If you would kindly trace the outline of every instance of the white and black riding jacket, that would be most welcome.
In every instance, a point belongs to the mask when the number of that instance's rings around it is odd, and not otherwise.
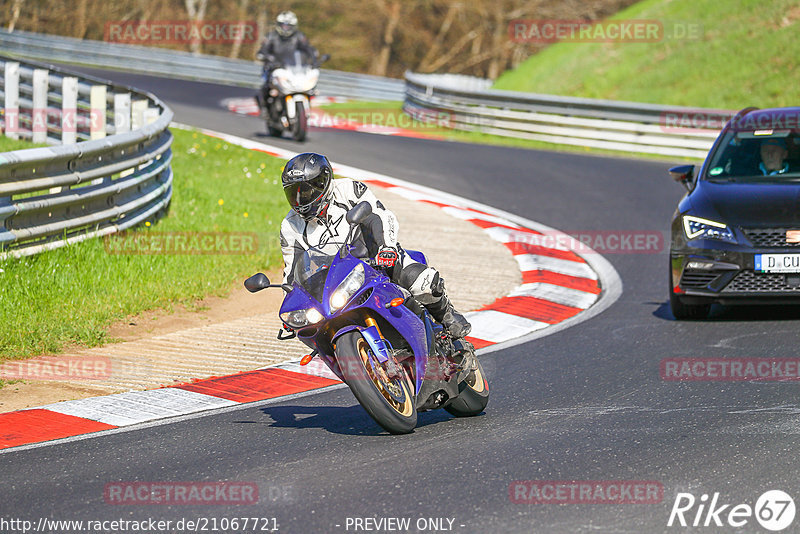
[[[343,244],[350,228],[345,218],[347,212],[362,201],[367,201],[371,206],[372,212],[378,216],[382,225],[382,237],[384,245],[397,248],[398,222],[394,214],[383,205],[365,184],[348,178],[338,178],[333,180],[330,204],[321,216],[307,221],[292,209],[281,223],[280,239],[284,263],[284,283],[291,283],[290,279],[293,265],[296,257],[312,247],[326,254],[335,254]]]
[[[283,283],[292,283],[293,266],[297,258],[310,248],[315,248],[323,253],[332,255],[338,252],[347,237],[349,226],[345,218],[347,212],[362,201],[367,201],[371,205],[373,214],[377,215],[378,219],[373,218],[371,226],[373,238],[365,243],[369,249],[372,240],[371,255],[375,254],[374,246],[386,246],[398,249],[400,256],[400,268],[393,270],[393,280],[410,291],[420,303],[427,304],[437,301],[441,296],[432,294],[432,285],[438,280],[438,273],[435,269],[417,262],[404,252],[398,242],[399,223],[395,215],[383,205],[365,184],[348,178],[338,178],[333,180],[330,204],[320,217],[307,221],[292,209],[281,223],[280,239],[284,264]]]

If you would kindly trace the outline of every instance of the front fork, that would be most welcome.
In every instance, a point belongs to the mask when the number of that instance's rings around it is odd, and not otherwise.
[[[308,97],[305,94],[299,93],[297,94],[285,95],[286,115],[290,122],[295,120],[296,116],[296,103],[299,102],[304,106],[307,116],[310,110],[310,102]]]

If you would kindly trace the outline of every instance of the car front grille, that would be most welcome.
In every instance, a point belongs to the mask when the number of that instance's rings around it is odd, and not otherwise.
[[[800,293],[800,287],[789,285],[785,274],[767,273],[756,273],[750,270],[741,271],[721,292],[726,293],[754,292],[773,293]]]
[[[751,228],[749,229],[744,229],[745,234],[755,247],[762,248],[793,248],[800,249],[800,243],[786,243],[786,231],[796,229],[784,228]]]
[[[720,272],[695,270],[686,269],[683,273],[680,282],[680,287],[684,289],[701,289],[706,287],[719,276]]]

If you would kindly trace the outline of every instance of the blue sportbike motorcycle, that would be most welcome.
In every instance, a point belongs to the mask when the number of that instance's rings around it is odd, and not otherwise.
[[[379,425],[392,434],[411,433],[416,425],[418,412],[441,408],[458,417],[479,415],[488,403],[489,387],[480,362],[465,368],[461,364],[466,349],[461,340],[452,338],[405,289],[393,283],[382,267],[367,257],[365,245],[351,243],[359,224],[371,213],[370,204],[363,202],[349,211],[346,217],[351,229],[340,251],[332,255],[311,248],[295,261],[292,284],[271,284],[266,275],[259,273],[245,280],[245,287],[253,293],[269,287],[282,287],[286,294],[279,312],[284,327],[278,334],[278,339],[297,338],[313,350],[300,363],[307,363],[316,355],[351,389],[361,405]],[[405,251],[416,260],[425,263],[424,254],[414,251]]]

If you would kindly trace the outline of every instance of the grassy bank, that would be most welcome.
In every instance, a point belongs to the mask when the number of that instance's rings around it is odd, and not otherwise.
[[[66,344],[75,343],[91,346],[107,341],[106,329],[109,324],[148,309],[172,307],[175,303],[190,306],[203,296],[224,294],[232,285],[255,271],[280,266],[278,239],[279,224],[287,210],[279,179],[283,161],[260,153],[251,151],[190,131],[173,130],[175,137],[173,148],[174,187],[171,207],[167,217],[136,230],[138,243],[149,243],[148,254],[136,253],[142,246],[130,247],[130,235],[126,238],[96,239],[30,257],[0,260],[0,361],[57,351]],[[201,250],[192,238],[195,232],[212,232],[220,245],[211,250],[225,253],[189,254],[175,252]],[[168,235],[183,235],[185,247],[173,247],[173,253],[157,252]],[[0,151],[10,150],[10,141],[1,140]]]
[[[655,20],[664,26],[664,38],[658,42],[582,43],[560,42],[531,57],[514,70],[504,73],[495,84],[495,88],[530,92],[678,105],[736,109],[752,105],[762,107],[797,105],[800,101],[800,88],[795,81],[800,68],[800,1],[796,0],[733,0],[722,2],[711,0],[644,0],[610,18]],[[676,35],[683,30],[690,30],[684,38]]]

